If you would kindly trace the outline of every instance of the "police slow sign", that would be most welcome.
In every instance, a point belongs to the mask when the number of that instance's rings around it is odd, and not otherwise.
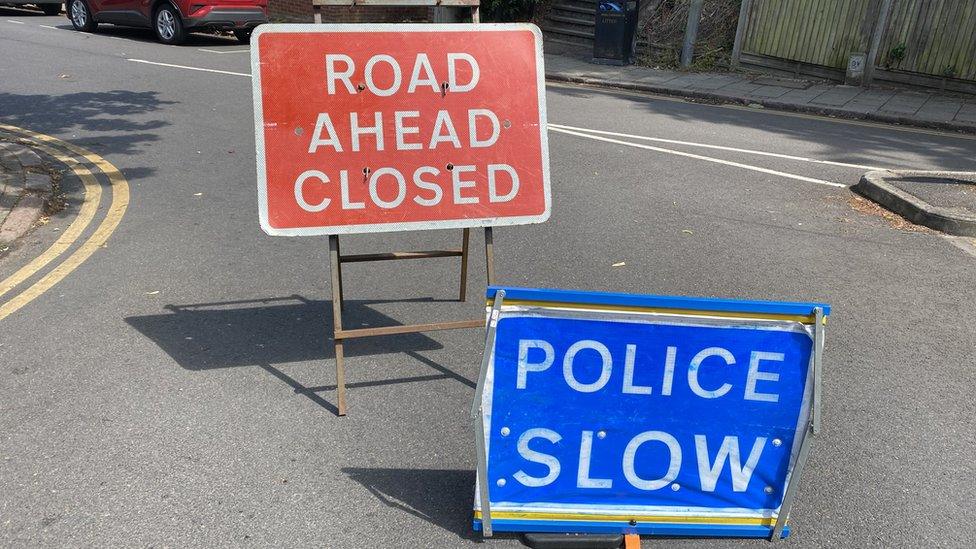
[[[494,309],[478,407],[484,442],[475,527],[504,531],[608,532],[668,535],[766,537],[783,535],[792,482],[796,481],[814,429],[816,371],[827,305],[665,297],[492,287],[489,298],[505,293]]]
[[[549,218],[550,204],[541,35],[534,25],[261,25],[253,37],[252,55],[260,220],[264,231],[274,235],[334,234],[536,223]]]

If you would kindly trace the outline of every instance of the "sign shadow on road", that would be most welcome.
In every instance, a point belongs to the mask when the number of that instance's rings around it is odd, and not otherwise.
[[[470,527],[470,488],[475,482],[475,472],[468,470],[453,470],[345,467],[341,470],[352,479],[361,484],[384,505],[419,518],[467,540],[480,539]]]
[[[194,371],[205,371],[231,367],[254,366],[260,367],[323,407],[337,413],[337,408],[321,397],[318,393],[336,390],[336,385],[305,386],[279,369],[276,365],[335,359],[332,343],[322,340],[322,336],[333,332],[331,315],[324,314],[331,308],[331,302],[312,300],[294,295],[285,297],[165,306],[166,313],[126,317],[126,322],[155,343],[183,368]],[[349,346],[347,353],[352,356],[383,355],[403,353],[434,369],[437,373],[429,375],[351,383],[349,387],[367,387],[403,383],[453,379],[473,388],[475,382],[418,353],[443,348],[440,343],[422,334],[416,333],[378,340],[369,345]],[[347,316],[353,325],[362,327],[396,325],[397,321],[370,306],[391,301],[344,300]],[[437,301],[429,298],[404,300],[407,301]]]

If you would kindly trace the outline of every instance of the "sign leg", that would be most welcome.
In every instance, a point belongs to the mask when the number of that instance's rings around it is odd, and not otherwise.
[[[466,288],[468,265],[469,242],[470,238],[470,229],[468,228],[463,229],[461,262],[460,277],[459,302],[464,302],[466,299]]]
[[[321,6],[317,5],[313,5],[314,19],[313,19],[315,24],[322,24]]]
[[[493,285],[495,280],[493,260],[494,256],[493,251],[493,236],[492,227],[485,227],[485,247],[486,263],[487,285]]]
[[[344,294],[343,287],[342,264],[341,248],[339,244],[338,235],[332,237],[336,239],[336,261],[335,265],[338,272],[338,277],[337,277],[340,311],[344,311]]]
[[[346,405],[344,363],[343,348],[343,340],[337,337],[342,328],[342,306],[341,273],[338,236],[332,235],[329,236],[333,318],[334,332],[333,338],[336,367],[337,402],[338,415],[342,416],[346,415]]]
[[[490,504],[489,487],[487,473],[487,447],[484,418],[483,401],[488,369],[494,346],[498,320],[505,295],[505,290],[499,290],[495,295],[490,313],[487,320],[485,350],[483,357],[480,373],[470,416],[475,420],[475,428],[477,459],[477,477],[478,493],[481,515],[482,532],[485,537],[491,537],[493,533]]]

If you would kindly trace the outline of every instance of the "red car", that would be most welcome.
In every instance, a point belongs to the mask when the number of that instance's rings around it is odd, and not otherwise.
[[[184,41],[187,33],[198,30],[231,30],[241,43],[248,43],[253,29],[258,25],[268,21],[267,0],[67,0],[66,13],[74,28],[86,32],[94,32],[100,23],[146,28],[152,28],[160,41],[167,44],[178,44]]]

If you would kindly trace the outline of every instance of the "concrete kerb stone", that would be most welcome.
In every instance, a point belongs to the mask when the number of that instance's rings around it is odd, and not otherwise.
[[[968,124],[955,121],[944,121],[919,118],[892,113],[874,112],[863,110],[853,110],[814,104],[783,101],[776,98],[765,98],[745,95],[740,92],[733,95],[709,91],[684,88],[680,89],[654,83],[623,81],[551,71],[547,71],[546,80],[626,90],[638,91],[711,103],[745,105],[756,104],[769,109],[847,119],[868,121],[971,134],[976,134],[976,124]]]
[[[954,179],[972,179],[976,173],[972,172],[906,171],[893,171],[881,170],[868,172],[851,189],[856,192],[915,223],[949,234],[959,236],[976,237],[976,215],[936,206],[890,183],[889,179],[921,176],[926,177]]]

